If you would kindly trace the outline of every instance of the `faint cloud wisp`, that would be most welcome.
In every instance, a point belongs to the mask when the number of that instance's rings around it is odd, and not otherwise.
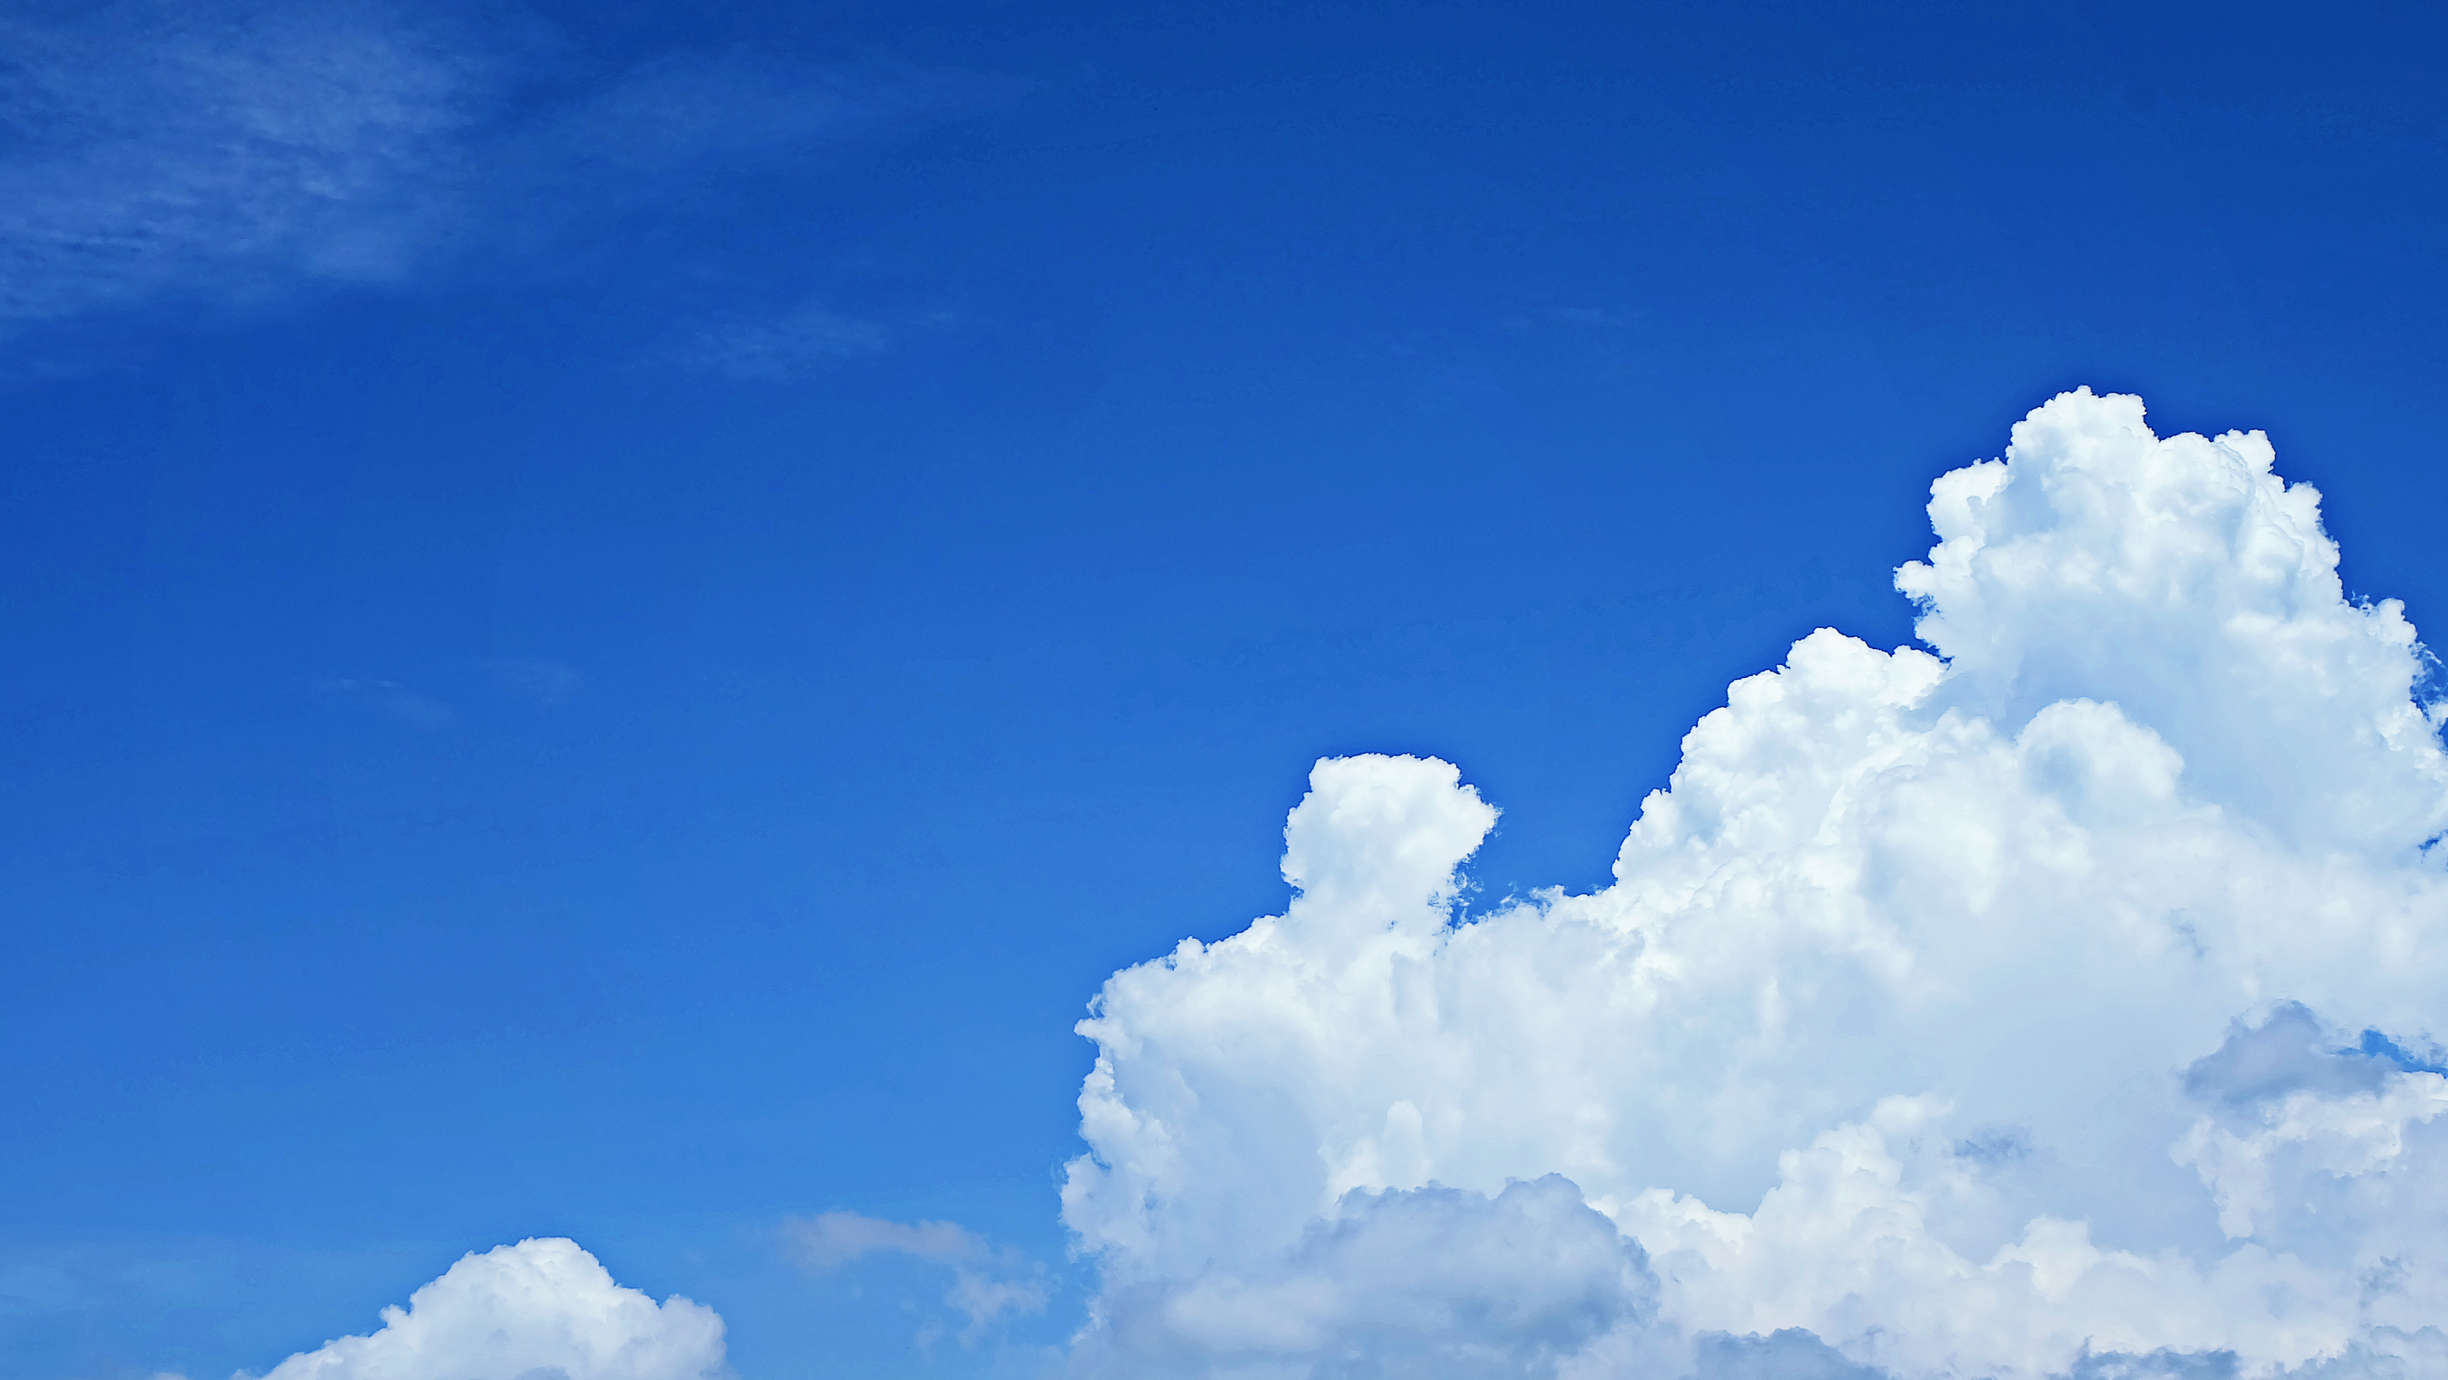
[[[16,19],[0,27],[10,56],[0,71],[0,118],[16,148],[0,165],[0,318],[13,324],[56,319],[172,295],[256,299],[293,280],[380,281],[397,276],[459,213],[469,169],[465,135],[478,122],[500,75],[490,64],[372,9],[349,6],[182,11],[148,4],[111,7],[80,26],[44,29]]]
[[[272,303],[316,285],[395,285],[479,249],[519,257],[535,272],[560,271],[542,252],[669,202],[674,188],[709,178],[800,170],[808,153],[1009,94],[993,80],[877,62],[825,65],[740,55],[673,53],[621,71],[591,72],[543,59],[553,45],[543,23],[512,10],[487,11],[483,25],[454,20],[454,6],[399,9],[371,0],[314,6],[271,0],[186,7],[136,0],[63,22],[0,20],[0,337],[170,303],[225,311]],[[734,347],[738,358],[804,358],[864,350],[858,330],[809,319],[773,327],[771,341]]]
[[[898,1255],[951,1269],[955,1279],[944,1301],[970,1319],[962,1341],[969,1342],[1000,1317],[1040,1312],[1051,1299],[1042,1271],[1010,1247],[1000,1247],[952,1222],[928,1221],[906,1224],[845,1211],[835,1211],[785,1223],[783,1235],[795,1260],[812,1275],[832,1274],[873,1255]]]
[[[771,321],[736,321],[689,332],[648,361],[744,380],[782,382],[857,359],[885,353],[919,336],[949,329],[954,319],[948,312],[891,322],[845,315],[819,303],[808,303]]]
[[[494,659],[483,663],[498,688],[517,698],[546,707],[556,707],[566,704],[578,695],[586,684],[583,674],[571,666],[543,657],[524,656]]]
[[[457,715],[450,705],[389,680],[370,680],[342,677],[318,681],[313,688],[319,694],[329,697],[346,699],[369,705],[390,717],[421,728],[436,729],[449,726],[457,720]]]

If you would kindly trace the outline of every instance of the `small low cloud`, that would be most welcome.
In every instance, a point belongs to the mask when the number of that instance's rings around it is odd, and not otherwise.
[[[955,1277],[944,1301],[970,1320],[963,1340],[970,1340],[1000,1318],[1038,1313],[1048,1304],[1051,1292],[1042,1269],[1010,1247],[1001,1247],[953,1223],[936,1221],[901,1223],[843,1210],[786,1222],[782,1232],[794,1259],[812,1275],[829,1275],[876,1255],[895,1255],[950,1269]]]

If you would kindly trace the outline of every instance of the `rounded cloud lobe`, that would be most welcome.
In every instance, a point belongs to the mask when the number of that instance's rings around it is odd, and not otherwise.
[[[1647,799],[1606,887],[1456,920],[1457,872],[1497,817],[1448,763],[1376,756],[1322,761],[1287,825],[1285,913],[1114,975],[1080,1028],[1100,1049],[1079,1101],[1088,1153],[1069,1166],[1063,1213],[1104,1282],[1073,1359],[1087,1373],[1184,1375],[2373,1376],[2432,1373],[2448,1361],[2448,1082],[2435,1039],[2448,993],[2448,882],[2435,845],[2448,819],[2448,760],[2419,689],[2428,660],[2397,603],[2349,600],[2311,488],[2279,479],[2262,435],[2154,437],[2138,398],[2059,396],[2017,425],[2006,457],[1952,472],[1932,486],[1936,549],[1897,573],[1934,655],[1815,632],[1692,729],[1670,786]]]
[[[439,1278],[416,1290],[406,1309],[385,1308],[382,1328],[371,1335],[344,1337],[280,1363],[261,1380],[705,1380],[724,1373],[723,1323],[713,1310],[677,1296],[658,1306],[648,1295],[618,1285],[596,1258],[567,1239],[532,1239],[464,1257]]]

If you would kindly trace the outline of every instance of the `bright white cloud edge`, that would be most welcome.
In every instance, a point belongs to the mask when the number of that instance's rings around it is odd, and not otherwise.
[[[1446,762],[1373,756],[1321,761],[1286,827],[1287,911],[1114,975],[1080,1028],[1100,1049],[1079,1101],[1089,1150],[1069,1167],[1063,1213],[1104,1280],[1073,1360],[1087,1374],[1190,1376],[1836,1374],[1869,1365],[1903,1377],[2179,1374],[2209,1363],[2250,1376],[2448,1374],[2448,1088],[2433,1052],[2448,986],[2448,881],[2432,846],[2448,816],[2448,760],[2416,688],[2428,662],[2398,604],[2349,600],[2311,488],[2279,479],[2264,435],[2153,436],[2136,397],[2061,395],[2016,426],[2006,458],[1950,472],[1931,489],[1937,548],[1897,573],[1935,655],[1815,632],[1691,731],[1670,786],[1647,800],[1604,891],[1541,896],[1454,924],[1457,873],[1497,816]]]
[[[2312,489],[2276,478],[2263,436],[2152,436],[2138,398],[2061,395],[2017,426],[2007,458],[1948,473],[1932,487],[1939,547],[1897,574],[1938,656],[1815,632],[1691,731],[1670,787],[1647,800],[1604,891],[1542,896],[1457,924],[1458,871],[1497,817],[1447,762],[1375,756],[1322,760],[1286,828],[1286,913],[1114,975],[1080,1030],[1099,1044],[1062,1207],[1102,1282],[1068,1364],[1083,1374],[1183,1377],[1495,1376],[1954,1377],[2277,1375],[2337,1379],[2448,1374],[2448,1093],[2435,1036],[2448,986],[2448,884],[2434,847],[2448,815],[2448,760],[2416,688],[2428,663],[2398,605],[2348,600]],[[722,1321],[707,1307],[626,1290],[574,1242],[536,1239],[464,1258],[372,1333],[289,1358],[263,1380],[697,1380],[723,1371]],[[1041,1284],[962,1228],[834,1213],[787,1229],[811,1269],[890,1250],[1018,1292],[966,1305],[977,1322],[1043,1304]]]
[[[532,1239],[465,1256],[441,1276],[415,1291],[406,1308],[385,1308],[382,1328],[369,1335],[345,1337],[277,1364],[262,1380],[704,1380],[724,1374],[724,1324],[712,1309],[675,1295],[659,1305],[643,1292],[620,1286],[596,1258],[567,1239]]]

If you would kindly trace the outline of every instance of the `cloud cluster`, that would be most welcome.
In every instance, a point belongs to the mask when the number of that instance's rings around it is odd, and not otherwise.
[[[1456,916],[1460,869],[1497,817],[1448,763],[1382,756],[1321,761],[1286,827],[1286,911],[1114,975],[1080,1028],[1099,1048],[1079,1101],[1088,1152],[1068,1167],[1063,1214],[1103,1280],[1074,1359],[1091,1374],[1196,1375],[2378,1376],[2421,1373],[2448,1358],[2448,1087],[2435,1037],[2448,1025],[2448,756],[2420,691],[2429,662],[2397,603],[2349,599],[2312,489],[2283,482],[2261,434],[2153,436],[2134,397],[2059,396],[2017,425],[2005,457],[1952,472],[1932,486],[1936,549],[1897,573],[1931,653],[1815,632],[1692,729],[1670,786],[1647,799],[1604,889]]]
[[[407,1309],[385,1308],[382,1328],[371,1335],[342,1338],[276,1365],[262,1380],[706,1380],[724,1373],[724,1324],[712,1310],[676,1296],[659,1305],[643,1293],[619,1286],[595,1258],[566,1239],[533,1239],[469,1255],[412,1295]]]

